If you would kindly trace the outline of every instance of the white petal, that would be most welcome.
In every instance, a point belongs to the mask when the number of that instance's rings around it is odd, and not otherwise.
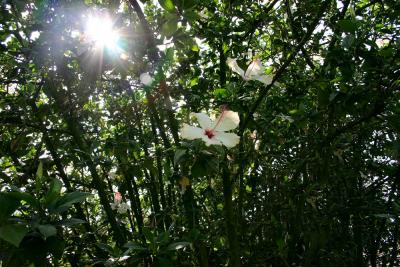
[[[231,148],[235,146],[239,143],[240,139],[241,138],[237,135],[233,133],[217,132],[214,138],[222,142],[222,144],[226,146],[227,148]]]
[[[192,140],[196,139],[203,138],[204,134],[204,130],[201,128],[191,126],[187,124],[183,124],[183,126],[180,131],[181,136],[185,139]]]
[[[211,128],[212,124],[212,121],[209,116],[203,113],[191,113],[191,116],[195,116],[201,127],[202,128],[204,129]]]
[[[268,85],[272,83],[273,77],[272,75],[263,75],[259,76],[256,76],[252,79],[257,80],[265,84],[266,85]]]
[[[209,136],[203,135],[202,140],[205,142],[206,146],[215,145],[222,145],[222,143],[218,138],[217,140],[216,135],[211,138],[207,137]],[[217,134],[216,132],[215,134]]]
[[[259,60],[260,59],[252,61],[252,62],[247,69],[245,75],[244,74],[245,79],[254,79],[254,76],[259,76],[263,74],[264,72],[264,68],[262,65],[261,61]]]
[[[147,86],[149,86],[153,83],[153,79],[150,75],[150,74],[146,72],[147,73],[142,73],[140,76],[140,82]]]
[[[224,111],[215,122],[213,127],[215,127],[215,131],[229,131],[234,129],[238,126],[240,121],[239,116],[237,112],[230,111],[228,110],[229,111]]]
[[[114,203],[111,203],[110,205],[112,210],[115,210],[117,208],[118,204]]]
[[[261,140],[257,140],[255,143],[254,148],[257,152],[258,151],[260,147],[261,142],[259,141]]]
[[[237,63],[236,59],[228,58],[226,62],[229,67],[232,71],[237,73],[238,74],[243,78],[245,77],[244,74],[244,70],[239,67]]]

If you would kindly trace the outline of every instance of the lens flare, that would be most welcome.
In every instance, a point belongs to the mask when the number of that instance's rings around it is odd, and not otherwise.
[[[112,51],[116,51],[119,49],[118,44],[120,37],[118,33],[114,29],[112,20],[106,17],[89,17],[86,25],[85,34],[88,39],[89,40],[94,43],[95,47],[102,49],[106,48]]]

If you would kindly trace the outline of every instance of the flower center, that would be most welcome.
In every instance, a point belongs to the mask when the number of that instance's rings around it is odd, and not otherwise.
[[[210,139],[212,139],[215,135],[213,130],[211,129],[205,129],[204,134]]]

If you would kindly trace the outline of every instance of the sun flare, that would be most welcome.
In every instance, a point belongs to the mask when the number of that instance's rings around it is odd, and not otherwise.
[[[93,17],[89,17],[86,25],[85,34],[90,41],[94,43],[95,47],[102,49],[106,48],[112,51],[118,50],[118,42],[120,38],[118,32],[114,29],[112,20],[106,17]]]

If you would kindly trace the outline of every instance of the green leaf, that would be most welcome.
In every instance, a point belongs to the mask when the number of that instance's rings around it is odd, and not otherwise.
[[[350,34],[348,34],[342,41],[342,46],[347,49],[348,49],[353,45],[355,40],[354,35]]]
[[[44,162],[40,161],[38,166],[36,174],[36,178],[40,180],[43,176],[43,163]]]
[[[196,78],[191,79],[190,83],[190,87],[192,87],[198,84],[199,79],[197,78],[199,77],[194,77]]]
[[[178,250],[190,245],[192,243],[188,242],[177,242],[170,244],[167,248],[167,250]]]
[[[158,176],[158,174],[157,170],[153,164],[153,160],[151,159],[146,159],[143,163],[143,167],[149,170],[154,176]]]
[[[184,160],[184,156],[186,155],[187,151],[186,149],[177,149],[174,156],[174,164],[175,166]]]
[[[80,192],[72,192],[63,196],[56,201],[54,205],[52,203],[49,208],[49,212],[54,213],[61,213],[69,209],[74,203],[82,202],[88,197],[92,195],[90,193]]]
[[[114,249],[109,245],[104,243],[98,243],[95,245],[104,251],[112,255],[114,253]]]
[[[56,258],[59,259],[61,258],[65,248],[65,241],[63,240],[59,237],[55,236],[50,236],[46,241],[46,247],[49,252]]]
[[[215,157],[211,155],[207,155],[203,153],[201,153],[197,158],[193,165],[191,169],[191,174],[195,177],[201,177],[206,176],[210,174],[214,174],[218,172],[219,164],[218,159]]]
[[[174,60],[175,52],[173,47],[169,47],[171,48],[167,48],[165,52],[165,61],[168,62],[173,62]]]
[[[345,20],[340,20],[338,23],[338,25],[342,31],[351,33],[355,33],[358,27],[358,22],[356,20],[344,19]]]
[[[57,234],[57,228],[50,224],[45,224],[47,225],[41,225],[37,226],[37,227],[39,231],[45,238],[46,239],[51,236],[53,236]]]
[[[394,56],[395,52],[396,52],[396,50],[390,47],[385,47],[379,51],[379,55],[385,58],[389,58],[393,56]]]
[[[48,204],[55,200],[60,194],[62,186],[63,185],[61,181],[55,178],[51,181],[50,188],[45,198],[45,203]]]
[[[161,244],[165,244],[169,243],[169,232],[162,232],[157,236],[156,241],[157,243]]]
[[[153,231],[150,229],[146,227],[146,228],[143,229],[143,233],[147,241],[151,241],[149,242],[153,243],[155,239],[155,235]]]
[[[229,95],[228,91],[226,89],[222,88],[218,88],[213,91],[214,96],[218,99],[224,99],[228,97]]]
[[[158,1],[161,6],[166,10],[170,12],[171,12],[175,11],[175,7],[173,1],[171,0],[160,0]]]
[[[175,16],[174,16],[170,18],[162,25],[161,30],[162,34],[167,37],[171,37],[177,30],[178,26],[177,24],[178,22],[178,18]]]
[[[12,224],[14,225],[7,225],[0,227],[0,238],[12,244],[17,247],[18,247],[20,243],[24,237],[28,232],[28,228],[24,225]]]
[[[33,196],[30,194],[23,192],[11,192],[7,194],[12,198],[19,201],[24,201],[28,204],[35,208],[37,208],[39,207],[39,203],[37,199]]]
[[[11,197],[9,193],[0,193],[0,224],[4,223],[14,212],[20,205],[20,201]]]
[[[185,10],[190,9],[197,5],[197,0],[178,0],[178,4],[181,9]]]
[[[195,11],[191,10],[187,10],[184,12],[184,16],[189,22],[193,23],[197,21],[201,18],[199,14]]]
[[[199,48],[197,44],[193,44],[195,45],[192,45],[191,50],[195,52],[199,52]]]

